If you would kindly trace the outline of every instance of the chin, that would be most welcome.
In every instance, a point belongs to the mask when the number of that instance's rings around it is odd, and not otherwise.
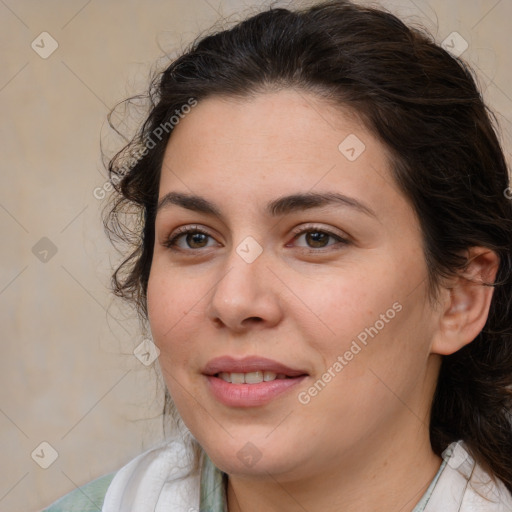
[[[263,479],[268,479],[269,474],[273,476],[288,474],[289,475],[303,464],[297,459],[297,448],[288,450],[284,447],[282,442],[271,443],[267,441],[265,446],[256,440],[252,442],[248,436],[243,436],[244,441],[237,441],[233,439],[228,443],[220,444],[216,442],[209,446],[205,443],[205,449],[216,466],[222,471],[231,475],[256,477],[260,474]]]

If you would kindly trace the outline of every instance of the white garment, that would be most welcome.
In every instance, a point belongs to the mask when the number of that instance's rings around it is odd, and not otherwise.
[[[102,512],[199,512],[200,476],[198,472],[188,476],[193,463],[192,449],[180,440],[173,440],[159,445],[139,455],[118,471],[109,487],[105,497]],[[463,443],[459,441],[450,445],[446,451],[447,463],[423,512],[512,512],[512,497],[502,482],[494,483],[487,473],[474,460],[465,449]]]
[[[193,462],[193,451],[180,440],[174,440],[162,443],[137,456],[117,472],[108,489],[103,503],[102,512],[199,512],[199,490],[200,476],[198,472],[194,475],[189,475]]]
[[[512,496],[501,481],[494,482],[489,475],[467,452],[462,441],[450,445],[447,449],[453,450],[428,502],[424,512],[512,512]]]

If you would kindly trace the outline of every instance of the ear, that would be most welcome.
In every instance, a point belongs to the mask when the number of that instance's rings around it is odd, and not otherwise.
[[[440,295],[440,312],[438,329],[434,335],[431,350],[433,354],[448,355],[454,353],[475,339],[481,331],[486,323],[494,288],[488,284],[494,283],[500,262],[498,255],[489,249],[481,247],[471,247],[467,253],[467,266],[457,276],[445,283]]]

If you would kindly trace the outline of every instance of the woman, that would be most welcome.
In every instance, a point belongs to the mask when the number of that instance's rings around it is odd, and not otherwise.
[[[168,393],[167,411],[184,422],[182,433],[137,457],[125,467],[66,496],[47,510],[160,511],[426,511],[512,511],[512,431],[511,420],[512,350],[512,206],[507,168],[490,116],[465,64],[388,13],[338,0],[295,12],[282,9],[267,10],[229,29],[198,41],[155,80],[150,90],[151,110],[137,137],[110,161],[109,172],[117,193],[105,219],[108,229],[135,244],[113,278],[115,293],[136,303],[142,319],[149,323]]]

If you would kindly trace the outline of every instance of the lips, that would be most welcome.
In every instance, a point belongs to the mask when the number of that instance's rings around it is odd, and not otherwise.
[[[241,373],[262,372],[266,371],[284,375],[287,377],[297,377],[309,374],[305,369],[293,368],[271,359],[254,356],[244,357],[246,358],[236,359],[230,356],[220,356],[209,361],[203,370],[203,374],[209,376],[214,376],[220,373]]]

